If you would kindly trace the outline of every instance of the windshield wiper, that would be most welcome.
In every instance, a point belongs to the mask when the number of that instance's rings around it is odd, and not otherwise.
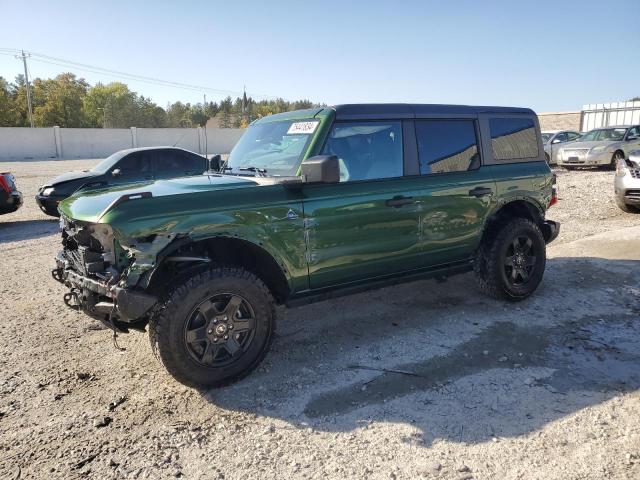
[[[267,172],[267,170],[263,168],[259,168],[254,166],[250,166],[246,167],[241,167],[237,170],[244,171],[250,171],[256,173],[257,173],[262,176],[266,176]]]

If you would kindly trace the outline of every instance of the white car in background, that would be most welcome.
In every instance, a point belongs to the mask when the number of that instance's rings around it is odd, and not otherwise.
[[[556,156],[558,165],[568,168],[579,166],[608,166],[615,169],[618,160],[627,158],[630,151],[640,148],[640,125],[631,125],[629,126],[616,126],[600,128],[589,131],[576,141],[563,145]]]
[[[541,132],[546,161],[549,165],[557,163],[555,157],[562,144],[575,141],[582,136],[579,132],[568,130],[549,130]]]

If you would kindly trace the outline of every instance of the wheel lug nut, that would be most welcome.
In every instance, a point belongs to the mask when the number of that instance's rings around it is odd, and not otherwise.
[[[208,334],[212,334],[213,332],[213,330],[209,329],[208,332]]]
[[[217,336],[216,338],[215,336],[213,339],[213,342],[217,342],[218,340]]]
[[[213,323],[215,324],[218,323],[218,319],[213,319]]]
[[[228,328],[231,330],[234,328],[233,324],[230,324]]]
[[[226,340],[230,337],[227,335],[225,335],[224,338]]]
[[[222,320],[227,321],[228,319],[228,317],[226,316],[222,318],[224,319]]]

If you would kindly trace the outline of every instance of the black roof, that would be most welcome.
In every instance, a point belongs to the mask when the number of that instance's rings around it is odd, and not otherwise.
[[[475,115],[484,113],[495,114],[523,114],[534,115],[535,113],[530,108],[508,107],[482,106],[452,105],[438,104],[403,104],[382,103],[378,104],[346,104],[338,105],[331,107],[335,110],[337,119],[347,119],[388,118],[414,118],[427,115]]]

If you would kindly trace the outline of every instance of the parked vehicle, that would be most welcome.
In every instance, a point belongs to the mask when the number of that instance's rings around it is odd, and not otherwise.
[[[563,146],[558,153],[557,158],[558,165],[568,168],[579,166],[608,166],[615,168],[618,160],[626,158],[629,151],[640,148],[640,125],[611,127],[595,129],[585,134],[576,141]]]
[[[640,150],[630,151],[627,159],[618,159],[616,169],[616,173],[614,179],[614,189],[616,198],[616,202],[620,209],[628,213],[640,213]]]
[[[147,147],[122,150],[111,155],[89,170],[66,173],[55,178],[40,188],[35,198],[37,203],[43,212],[52,216],[59,216],[58,209],[58,204],[78,190],[103,186],[144,181],[148,182],[157,179],[163,179],[201,174],[207,169],[207,161],[205,157],[182,148],[170,147]]]
[[[6,172],[4,173],[0,173],[0,214],[5,214],[14,212],[22,206],[23,200],[22,194],[17,189],[15,178],[11,173]]]
[[[183,384],[201,387],[221,386],[245,376],[261,362],[274,336],[276,304],[290,306],[418,278],[447,276],[474,270],[480,290],[495,298],[517,301],[530,296],[544,276],[546,244],[558,236],[559,224],[545,219],[545,211],[556,202],[555,178],[545,161],[537,118],[531,109],[515,108],[392,104],[368,104],[327,107],[277,114],[252,122],[219,173],[96,190],[71,196],[60,204],[63,245],[52,276],[70,288],[64,299],[68,306],[81,310],[119,332],[149,328],[151,344],[168,371]]]
[[[567,142],[572,142],[580,138],[582,136],[579,132],[564,130],[550,130],[546,131],[542,131],[541,133],[545,154],[545,158],[548,164],[556,164],[557,162],[555,157],[560,147]]]

